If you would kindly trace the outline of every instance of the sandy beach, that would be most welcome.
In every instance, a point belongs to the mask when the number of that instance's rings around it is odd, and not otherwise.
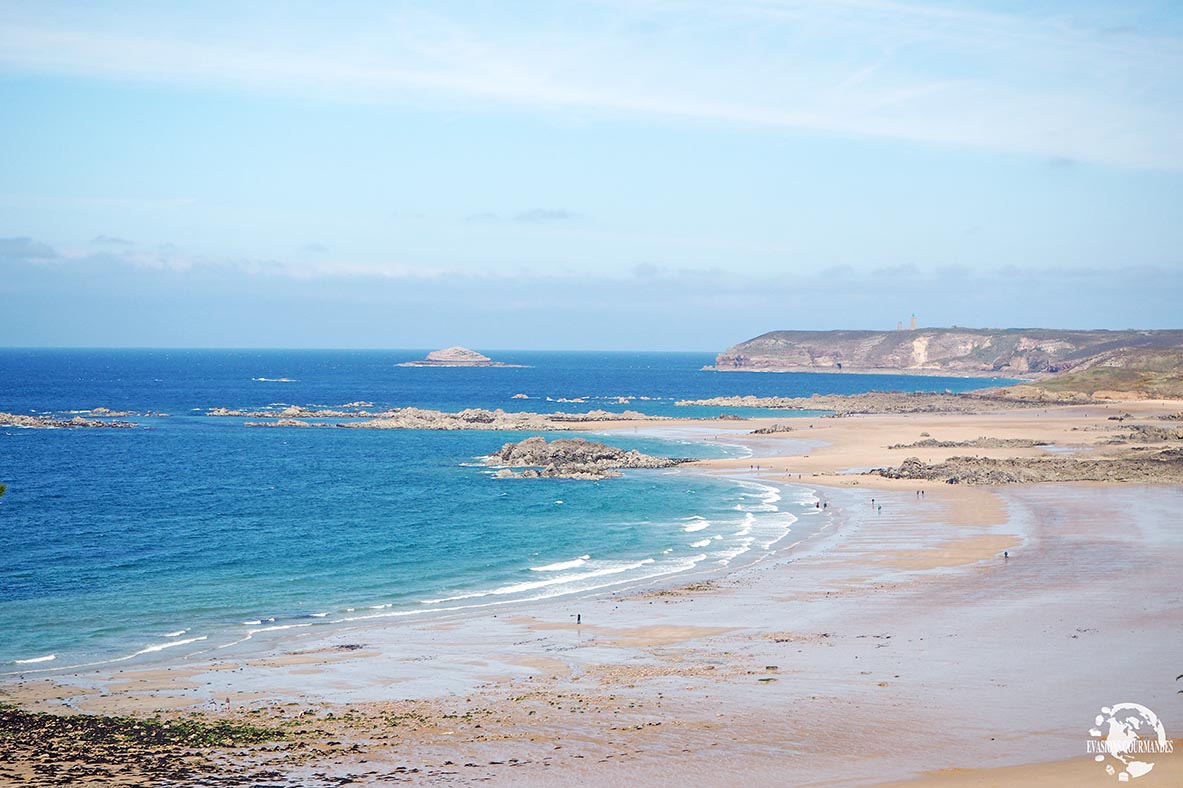
[[[861,474],[914,456],[932,463],[960,453],[994,457],[1106,457],[1121,430],[1181,411],[1180,403],[1144,401],[977,414],[920,414],[742,421],[594,424],[594,431],[641,430],[746,445],[752,456],[702,462],[688,470],[756,479],[817,500],[776,553],[755,564],[657,581],[643,587],[417,619],[381,619],[324,630],[268,633],[234,647],[71,674],[29,672],[0,679],[0,700],[30,711],[179,716],[248,722],[286,732],[274,742],[187,754],[190,784],[338,785],[346,777],[362,783],[553,785],[1042,786],[1118,784],[1085,750],[1100,708],[1131,701],[1155,711],[1171,737],[1183,730],[1183,592],[1176,576],[1183,561],[1183,488],[1174,484],[1059,483],[982,487],[925,483]],[[9,739],[1,747],[0,781],[49,786],[80,764],[98,768],[95,784],[158,785],[159,772],[135,757],[90,763],[86,754],[34,752]],[[1047,443],[1024,448],[887,448],[932,439],[956,443],[986,437]],[[1139,786],[1183,785],[1183,755],[1160,755]],[[793,431],[750,435],[776,423]]]

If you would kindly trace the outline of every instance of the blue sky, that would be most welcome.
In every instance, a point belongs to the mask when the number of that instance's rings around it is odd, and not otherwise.
[[[0,345],[579,348],[714,350],[776,328],[892,328],[915,311],[922,325],[1093,327],[1177,327],[1183,279],[1183,15],[1169,3],[912,3],[887,0],[609,0],[551,3],[296,3],[0,2]]]

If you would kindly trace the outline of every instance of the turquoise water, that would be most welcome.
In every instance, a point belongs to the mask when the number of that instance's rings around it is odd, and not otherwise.
[[[776,546],[813,502],[809,495],[675,471],[636,471],[606,482],[495,479],[477,459],[525,433],[246,428],[240,420],[205,417],[208,407],[259,408],[277,403],[336,405],[364,398],[380,406],[471,407],[542,410],[602,408],[687,416],[672,400],[744,393],[787,395],[884,387],[885,377],[721,374],[699,371],[711,358],[702,354],[499,354],[500,358],[533,364],[531,369],[411,369],[392,366],[414,352],[40,351],[0,350],[0,411],[68,413],[100,406],[171,412],[169,418],[137,418],[136,430],[0,430],[0,481],[10,487],[0,507],[0,673],[139,659],[225,644],[276,627],[326,626],[366,618],[398,618],[575,593],[749,559]],[[717,456],[732,449],[621,434],[599,439],[628,448],[675,456]],[[897,387],[938,389],[981,386],[981,381],[896,377]],[[547,402],[547,398],[588,398],[584,404]],[[610,397],[650,396],[618,405]]]

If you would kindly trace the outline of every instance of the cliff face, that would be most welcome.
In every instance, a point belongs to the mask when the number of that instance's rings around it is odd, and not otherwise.
[[[812,371],[891,371],[961,375],[1040,377],[1094,364],[1120,366],[1130,354],[1141,354],[1147,349],[1183,349],[1183,330],[1139,331],[1081,331],[1038,329],[985,329],[935,328],[885,332],[859,331],[773,331],[737,345],[717,356],[715,370]]]

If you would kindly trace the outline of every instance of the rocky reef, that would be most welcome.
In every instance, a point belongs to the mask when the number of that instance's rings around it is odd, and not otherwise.
[[[467,348],[456,346],[429,352],[425,359],[405,362],[395,365],[402,367],[518,367],[524,366],[494,361],[489,357]]]
[[[1183,449],[1170,448],[1128,454],[1122,457],[1090,459],[1046,458],[1010,458],[998,459],[968,456],[956,456],[939,463],[929,464],[915,457],[906,458],[898,467],[872,470],[868,473],[894,479],[923,480],[956,484],[993,485],[1019,483],[1086,481],[1127,482],[1183,482]]]
[[[528,431],[561,431],[575,429],[578,424],[616,421],[661,420],[669,417],[653,417],[631,410],[620,413],[598,410],[581,413],[556,413],[511,412],[473,408],[453,413],[412,407],[384,410],[328,408],[310,408],[292,405],[278,410],[237,410],[218,407],[206,411],[209,416],[269,420],[244,422],[247,427],[331,427],[357,429],[485,430]],[[352,419],[349,421],[319,422],[312,419]]]
[[[598,480],[622,476],[619,469],[672,467],[688,460],[651,456],[632,450],[626,450],[579,438],[548,441],[543,436],[534,436],[521,441],[507,443],[484,460],[487,464],[502,467],[495,475],[499,478],[560,478]],[[525,468],[518,473],[510,468]]]
[[[980,437],[972,440],[952,441],[927,438],[908,444],[895,444],[887,446],[888,450],[927,448],[980,448],[989,449],[1012,448],[1033,448],[1050,445],[1047,441],[1039,441],[1031,439],[1013,438]]]
[[[0,413],[0,427],[13,427],[37,429],[70,429],[109,428],[126,429],[138,426],[132,422],[117,420],[104,420],[74,416],[68,420],[47,415],[35,416],[7,413]]]
[[[1047,404],[1049,400],[1000,395],[992,389],[980,394],[878,392],[850,395],[814,395],[810,397],[775,397],[733,396],[694,400],[683,400],[676,402],[676,406],[709,406],[828,411],[839,416],[861,414],[948,413],[977,413],[1010,410]],[[1091,402],[1091,398],[1071,396],[1055,401],[1074,404]]]

